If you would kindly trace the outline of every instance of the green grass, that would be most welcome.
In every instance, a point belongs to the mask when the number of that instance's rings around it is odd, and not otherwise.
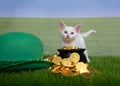
[[[55,53],[59,53],[57,51],[60,45],[59,28],[59,24],[60,20],[64,20],[65,21],[67,25],[69,25],[73,26],[79,23],[83,24],[83,26],[81,30],[82,33],[91,29],[95,29],[97,32],[96,34],[92,34],[90,37],[86,38],[86,42],[91,61],[91,63],[89,63],[90,67],[91,67],[99,71],[99,72],[93,74],[93,75],[90,79],[79,76],[73,77],[68,77],[62,76],[58,74],[53,74],[46,69],[42,69],[33,71],[26,71],[15,73],[0,73],[0,86],[55,86],[83,86],[119,86],[120,76],[120,72],[119,74],[120,68],[120,43],[120,28],[119,30],[120,24],[120,18],[62,18],[64,19],[56,18],[7,18],[0,18],[0,34],[13,31],[27,32],[28,33],[34,34],[40,38],[43,42],[44,46],[44,54],[47,55],[51,55]]]
[[[0,86],[118,86],[120,85],[119,80],[120,82],[120,72],[119,74],[120,68],[120,57],[91,57],[92,62],[88,64],[91,66],[89,67],[91,67],[97,70],[98,71],[94,73],[91,78],[86,78],[80,75],[81,76],[69,77],[63,76],[59,74],[55,74],[51,73],[48,69],[42,69],[31,71],[24,71],[16,73],[0,73]]]
[[[94,29],[98,32],[95,34],[93,34],[87,38],[86,37],[86,42],[88,50],[89,55],[92,56],[120,56],[120,48],[119,50],[120,44],[119,45],[120,41],[120,28],[119,30],[120,24],[120,18],[0,18],[0,34],[2,34],[6,32],[17,31],[26,32],[34,34],[40,38],[43,41],[44,45],[44,52],[46,55],[50,55],[54,53],[57,53],[56,49],[60,47],[59,27],[60,20],[64,20],[67,25],[69,25],[73,26],[80,23],[81,24],[83,25],[81,29],[81,32],[83,32],[87,31],[91,29]]]

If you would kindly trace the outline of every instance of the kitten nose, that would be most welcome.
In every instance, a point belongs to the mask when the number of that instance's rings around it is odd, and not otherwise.
[[[67,38],[70,38],[69,34],[68,36],[67,34]]]

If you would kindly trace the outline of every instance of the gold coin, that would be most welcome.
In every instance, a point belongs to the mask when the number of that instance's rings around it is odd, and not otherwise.
[[[76,49],[76,47],[74,46],[66,46],[62,49],[67,50]]]
[[[80,71],[80,74],[86,73],[90,73],[88,69],[84,68],[85,69],[80,69],[79,73]]]
[[[72,66],[72,62],[67,58],[65,58],[61,61],[63,66],[67,67],[71,67]]]
[[[83,69],[87,69],[87,67],[88,65],[82,62],[78,62],[75,66],[77,71],[79,71]]]
[[[60,73],[62,71],[60,70],[61,66],[57,65],[53,65],[52,69],[51,67],[51,72],[54,73]]]
[[[65,76],[69,76],[73,75],[73,74],[71,70],[67,68],[67,70],[65,67],[65,69],[61,71],[61,74]]]
[[[80,55],[77,53],[71,53],[70,58],[70,60],[74,63],[78,63],[80,59]]]
[[[58,56],[54,56],[56,57],[53,57],[52,62],[57,65],[60,65],[60,63],[62,60],[62,58]]]

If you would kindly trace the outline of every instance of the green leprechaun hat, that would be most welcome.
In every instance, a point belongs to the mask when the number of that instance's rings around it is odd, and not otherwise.
[[[16,71],[30,69],[34,69],[43,68],[47,67],[51,65],[51,63],[43,61],[44,55],[44,49],[42,41],[37,37],[35,35],[27,33],[21,32],[10,32],[8,33],[7,33],[0,35],[0,71]],[[42,60],[36,60],[36,58],[40,58]]]

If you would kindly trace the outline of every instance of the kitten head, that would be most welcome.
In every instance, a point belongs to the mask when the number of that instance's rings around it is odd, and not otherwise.
[[[61,36],[63,40],[63,41],[70,42],[76,39],[78,36],[80,32],[80,28],[81,24],[80,26],[79,24],[73,27],[69,26],[65,26],[67,25],[63,22],[65,21],[61,21],[60,24],[60,30]]]

